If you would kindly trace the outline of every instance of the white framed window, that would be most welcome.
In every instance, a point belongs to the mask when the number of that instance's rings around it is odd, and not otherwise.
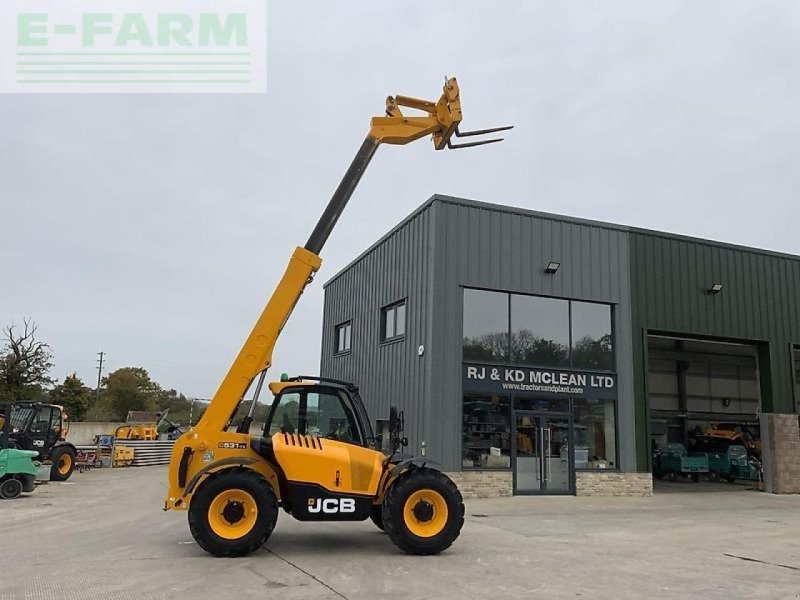
[[[335,345],[334,354],[343,354],[349,352],[351,348],[352,328],[352,321],[347,321],[335,327]]]
[[[398,340],[404,338],[406,326],[406,299],[381,308],[381,342]]]

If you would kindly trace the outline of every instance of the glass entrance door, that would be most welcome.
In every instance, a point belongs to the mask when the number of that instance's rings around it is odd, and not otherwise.
[[[516,412],[515,419],[513,462],[514,470],[514,494],[572,494],[573,485],[572,438],[569,416]]]

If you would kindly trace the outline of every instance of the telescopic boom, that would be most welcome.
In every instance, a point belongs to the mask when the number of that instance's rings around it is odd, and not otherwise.
[[[369,132],[304,246],[296,248],[283,276],[196,428],[198,430],[224,430],[235,413],[243,396],[256,376],[271,366],[273,350],[282,329],[303,292],[321,266],[320,253],[376,151],[380,144],[404,145],[430,135],[436,150],[465,148],[498,142],[503,138],[487,139],[464,143],[451,143],[452,137],[464,137],[479,136],[511,129],[511,126],[464,132],[459,131],[462,114],[459,88],[455,78],[446,79],[442,94],[436,102],[401,96],[387,97],[385,116],[372,118]],[[401,106],[427,113],[422,116],[407,116],[402,113]]]

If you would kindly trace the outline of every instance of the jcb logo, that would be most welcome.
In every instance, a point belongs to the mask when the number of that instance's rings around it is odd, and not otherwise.
[[[355,500],[351,498],[344,498],[340,499],[332,498],[327,499],[311,498],[308,501],[308,511],[311,513],[319,513],[321,512],[330,514],[335,513],[351,513],[355,512]]]

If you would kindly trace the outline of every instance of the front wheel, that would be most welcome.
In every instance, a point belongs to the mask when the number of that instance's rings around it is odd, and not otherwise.
[[[15,478],[8,478],[0,483],[0,498],[5,499],[14,499],[20,496],[23,490],[23,485],[21,481]]]
[[[188,517],[190,530],[198,545],[212,555],[219,557],[237,557],[247,555],[259,549],[267,541],[275,526],[278,514],[278,505],[273,489],[266,479],[254,471],[243,469],[236,469],[212,475],[192,497]]]
[[[73,449],[68,446],[56,446],[51,453],[52,468],[51,466],[50,479],[53,481],[67,481],[73,473],[76,462],[76,455]]]
[[[383,509],[382,505],[372,505],[370,513],[370,519],[381,531],[385,531],[385,527],[383,523]]]
[[[386,495],[383,506],[383,522],[386,532],[394,544],[407,554],[420,555],[428,555],[437,554],[448,548],[458,537],[464,522],[464,508],[462,496],[455,484],[444,474],[434,469],[419,467],[400,476],[391,486]]]

